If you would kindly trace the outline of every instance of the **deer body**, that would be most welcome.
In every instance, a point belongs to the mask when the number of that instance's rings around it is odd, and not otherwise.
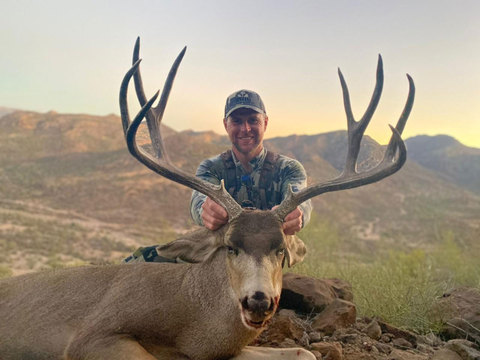
[[[278,219],[271,212],[247,211],[221,231],[213,232],[203,229],[166,245],[161,249],[162,255],[187,258],[202,262],[189,264],[153,263],[71,268],[25,275],[0,281],[0,352],[2,360],[39,359],[67,359],[72,360],[117,358],[121,354],[126,359],[190,359],[201,360],[226,359],[239,355],[248,359],[248,351],[241,354],[242,349],[258,336],[276,310],[280,294],[285,241]],[[248,236],[243,230],[246,223],[255,228],[264,224],[270,230]],[[302,349],[295,349],[307,359],[312,355]]]
[[[45,272],[4,280],[0,284],[0,352],[2,360],[17,359],[61,359],[65,351],[71,359],[85,359],[90,351],[95,355],[97,343],[102,340],[126,337],[134,339],[148,351],[163,353],[172,351],[193,359],[214,359],[227,358],[236,354],[258,335],[260,331],[246,328],[242,323],[239,304],[230,285],[225,265],[226,249],[219,249],[208,261],[198,264],[152,264],[146,263],[100,267],[87,267]]]

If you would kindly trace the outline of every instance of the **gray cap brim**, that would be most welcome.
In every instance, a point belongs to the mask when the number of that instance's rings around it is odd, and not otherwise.
[[[228,111],[226,115],[225,114],[225,118],[227,118],[235,111],[241,108],[246,108],[251,109],[261,114],[267,114],[263,110],[257,107],[249,105],[239,104],[238,104]]]

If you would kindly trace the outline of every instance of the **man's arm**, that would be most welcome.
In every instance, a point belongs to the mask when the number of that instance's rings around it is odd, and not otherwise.
[[[211,230],[215,230],[219,228],[228,221],[228,215],[225,209],[220,205],[216,203],[205,195],[193,190],[191,199],[190,210],[192,218],[196,224],[203,226]],[[209,159],[202,162],[196,172],[196,176],[214,184],[220,184],[220,177],[212,170],[213,166],[213,162]]]
[[[203,226],[202,213],[203,211],[202,206],[206,200],[207,196],[204,195],[195,190],[192,193],[190,207],[190,213],[192,218],[197,225],[199,225]]]
[[[307,187],[307,177],[306,172],[303,166],[299,161],[292,159],[288,159],[281,165],[280,170],[281,187],[282,201],[287,196],[289,187],[291,184],[293,192],[296,192]],[[296,210],[287,215],[284,220],[284,232],[288,235],[292,235],[300,230],[310,221],[310,219],[312,208],[311,199],[299,205]]]

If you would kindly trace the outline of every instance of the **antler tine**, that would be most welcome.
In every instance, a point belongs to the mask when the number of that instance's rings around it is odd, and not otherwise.
[[[121,84],[119,98],[121,116],[124,134],[126,138],[127,135],[127,130],[130,125],[130,118],[128,108],[127,95],[129,82],[132,76],[138,68],[141,60],[137,60],[133,65],[128,71],[124,77]]]
[[[146,104],[147,100],[144,90],[143,85],[140,69],[138,69],[138,71],[134,73],[134,81],[136,93],[138,99],[140,104],[142,107]],[[134,47],[134,49],[132,59],[132,65],[136,63],[139,59],[140,45],[140,37],[137,37]],[[148,119],[148,114],[147,117]]]
[[[161,128],[160,126],[168,99],[177,71],[186,51],[186,46],[177,57],[173,64],[165,82],[160,100],[157,106],[148,111],[146,115],[146,120],[153,148],[156,156],[168,160],[168,154],[165,150],[164,143],[161,134]],[[134,73],[134,80],[137,97],[141,106],[144,106],[147,100],[145,94],[140,69]],[[132,63],[136,63],[139,59],[140,43],[140,38],[137,37],[134,48]]]
[[[406,103],[399,119],[395,128],[401,136],[411,111],[413,107],[415,95],[415,86],[413,80],[409,74],[406,74],[409,84],[409,91]],[[390,140],[386,151],[385,158],[393,159],[395,155],[396,146],[393,134]]]
[[[158,96],[158,91],[150,100],[146,101],[142,108],[133,121],[130,121],[127,100],[128,85],[132,77],[138,69],[140,60],[137,60],[129,71],[125,75],[120,88],[120,107],[123,127],[128,148],[131,154],[138,160],[153,171],[171,180],[179,183],[204,194],[223,206],[226,210],[229,216],[229,222],[243,212],[241,207],[230,195],[226,190],[222,181],[220,185],[213,184],[191,175],[176,167],[172,164],[163,148],[159,126],[163,116],[170,91],[172,87],[175,75],[186,49],[185,47],[175,61],[168,76],[157,108],[151,108]],[[156,135],[162,145],[160,156],[155,157],[141,149],[136,142],[136,136],[140,125],[147,113],[152,114],[158,127],[158,131]]]
[[[160,158],[165,152],[163,146],[163,142],[161,136],[159,136],[160,132],[160,125],[156,122],[154,114],[150,110],[146,114],[146,120],[149,131],[151,142],[156,156]],[[147,100],[143,86],[141,74],[139,66],[138,69],[134,74],[134,81],[136,93],[139,102],[142,107],[146,104]],[[132,64],[135,64],[139,60],[140,42],[140,37],[137,37],[134,48],[132,60]]]
[[[409,85],[409,92],[406,104],[395,129],[391,125],[392,137],[382,160],[377,166],[363,173],[357,173],[355,168],[359,149],[354,147],[360,147],[360,141],[366,127],[362,128],[364,124],[369,122],[377,105],[381,90],[381,84],[379,87],[379,80],[383,83],[383,73],[380,57],[377,69],[377,84],[369,106],[362,120],[358,123],[354,121],[349,104],[348,91],[342,76],[340,75],[344,97],[347,116],[347,121],[349,125],[348,151],[345,169],[340,176],[332,180],[314,185],[294,193],[290,187],[289,192],[279,207],[274,210],[279,218],[283,219],[300,204],[307,200],[323,193],[353,188],[369,184],[380,180],[393,174],[403,166],[406,160],[406,147],[400,135],[403,130],[410,113],[413,106],[415,91],[413,79],[408,75]],[[395,153],[399,154],[395,159]],[[380,76],[378,72],[382,72]]]
[[[344,102],[345,111],[347,116],[348,140],[347,162],[344,171],[345,173],[356,173],[356,164],[360,148],[360,144],[366,129],[375,111],[380,99],[383,87],[383,63],[381,55],[379,55],[376,74],[376,82],[373,94],[367,109],[358,123],[354,118],[351,106],[348,88],[340,68],[338,71],[342,89]]]

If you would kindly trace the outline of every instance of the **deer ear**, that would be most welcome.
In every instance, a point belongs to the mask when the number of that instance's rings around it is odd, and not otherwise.
[[[300,238],[295,235],[286,235],[285,237],[286,251],[286,255],[288,267],[291,267],[296,264],[300,262],[304,259],[307,250],[305,244]]]
[[[178,259],[185,262],[196,263],[202,262],[208,259],[219,247],[223,246],[224,227],[214,232],[204,228],[190,232],[175,240],[169,243],[162,245],[157,248],[157,252],[160,256],[172,259]]]

